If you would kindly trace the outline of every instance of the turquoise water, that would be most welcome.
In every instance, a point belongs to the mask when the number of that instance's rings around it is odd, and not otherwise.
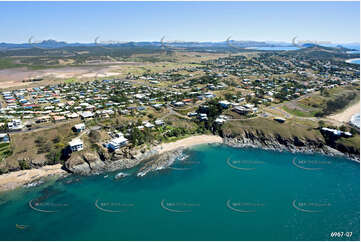
[[[351,63],[358,64],[360,64],[360,59],[355,60],[351,61]]]
[[[283,153],[254,149],[237,149],[221,145],[201,145],[185,151],[185,160],[179,160],[170,169],[153,172],[144,177],[129,176],[120,180],[114,180],[116,172],[88,177],[70,176],[59,181],[46,183],[37,187],[22,189],[0,195],[0,240],[7,240],[330,240],[359,240],[360,236],[359,226],[360,208],[359,163],[341,158],[313,155]],[[343,232],[344,236],[337,238],[330,238],[331,232]],[[36,211],[30,208],[29,201],[34,208],[43,211]],[[18,229],[15,224],[26,226]]]
[[[350,63],[355,64],[360,64],[360,59],[354,59],[350,60]]]

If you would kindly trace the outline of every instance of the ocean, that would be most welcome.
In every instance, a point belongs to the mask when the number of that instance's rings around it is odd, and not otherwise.
[[[115,180],[116,172],[86,177],[70,176],[57,181],[50,180],[36,187],[24,188],[0,194],[0,240],[191,240],[360,240],[360,164],[344,158],[319,155],[297,154],[256,149],[239,149],[217,144],[209,144],[196,146],[186,150],[170,168],[149,173],[143,177],[132,175]],[[130,175],[134,170],[124,171]]]
[[[353,60],[352,63],[356,64],[360,64],[360,59],[356,59],[358,60]]]
[[[358,114],[353,115],[350,121],[351,123],[359,128],[360,128],[360,113],[356,113]]]
[[[350,58],[349,63],[356,64],[358,64],[359,66],[360,62],[360,59],[351,59]]]

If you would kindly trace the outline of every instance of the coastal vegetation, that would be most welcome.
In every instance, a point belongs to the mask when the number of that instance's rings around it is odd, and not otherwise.
[[[11,142],[9,146],[4,147],[0,169],[4,172],[40,167],[46,165],[61,164],[69,167],[87,163],[97,164],[98,160],[111,161],[126,159],[135,159],[140,153],[145,154],[154,147],[196,135],[209,134],[217,135],[227,140],[238,139],[245,143],[252,142],[277,149],[298,147],[317,151],[320,147],[327,153],[326,146],[332,147],[348,155],[359,154],[359,131],[347,124],[342,127],[343,131],[352,133],[352,137],[327,137],[319,130],[324,127],[338,129],[339,124],[328,122],[327,115],[340,111],[359,99],[359,84],[353,80],[359,76],[355,67],[341,61],[346,54],[336,49],[333,54],[339,56],[335,59],[327,54],[318,59],[316,56],[319,51],[331,51],[333,49],[311,48],[294,52],[272,52],[244,51],[235,55],[201,52],[194,53],[183,50],[176,53],[157,52],[155,48],[143,49],[137,47],[130,52],[123,46],[110,51],[96,47],[82,48],[59,48],[51,51],[30,49],[1,53],[4,59],[11,57],[12,63],[34,67],[44,65],[57,67],[82,65],[91,68],[121,62],[116,70],[121,77],[117,78],[95,78],[90,75],[89,80],[82,80],[76,76],[63,78],[57,82],[41,78],[31,82],[30,88],[5,90],[0,98],[0,102],[4,105],[3,114],[13,115],[23,121],[25,126],[16,132],[10,132],[8,126],[12,119],[2,116],[2,131],[10,134]],[[109,149],[107,145],[119,132],[127,139],[127,144],[115,150]],[[70,152],[69,142],[76,138],[80,138],[84,146],[81,152]],[[72,131],[73,126],[81,122],[85,124],[87,130],[80,133]],[[43,58],[30,57],[35,53],[40,54]],[[18,53],[31,55],[25,58]],[[134,63],[121,63],[125,61],[134,61]]]
[[[41,166],[55,164],[64,162],[64,157],[62,157],[63,151],[66,148],[69,141],[76,136],[71,129],[73,123],[67,124],[60,125],[52,129],[38,130],[31,131],[24,133],[14,133],[10,135],[11,143],[0,143],[0,145],[8,148],[1,153],[6,154],[0,162],[0,169],[3,173],[20,169],[26,169],[39,167]]]
[[[11,147],[9,143],[0,143],[0,162],[1,162],[7,157],[11,155],[12,153]]]
[[[321,89],[321,90],[301,99],[287,102],[282,105],[282,109],[291,114],[301,117],[324,117],[335,113],[340,112],[360,100],[360,91],[359,87],[356,82],[355,84],[331,89]]]

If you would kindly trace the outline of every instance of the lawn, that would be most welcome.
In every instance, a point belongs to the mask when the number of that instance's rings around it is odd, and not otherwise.
[[[317,115],[315,114],[325,115],[325,111],[327,110],[326,114],[330,112],[333,113],[341,112],[342,111],[351,105],[359,101],[360,97],[358,88],[353,86],[344,86],[326,90],[328,91],[329,95],[321,95],[320,92],[316,92],[310,96],[302,99],[298,101],[292,101],[285,103],[282,107],[282,109],[291,114],[302,117],[313,117]],[[346,99],[346,97],[350,97],[352,94],[356,96],[352,99]],[[342,104],[342,108],[337,107],[341,105],[336,105],[339,100]],[[332,103],[333,101],[335,104],[330,105],[327,103]]]
[[[318,111],[311,111],[310,109],[310,112],[305,112],[295,108],[293,109],[292,109],[285,105],[286,106],[282,106],[282,109],[291,114],[296,116],[303,117],[314,117],[317,112]]]

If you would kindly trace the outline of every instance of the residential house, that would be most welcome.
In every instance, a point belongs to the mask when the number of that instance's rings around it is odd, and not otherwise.
[[[74,125],[74,129],[76,132],[80,132],[84,130],[85,130],[85,124],[83,123],[78,124]]]
[[[110,149],[114,151],[126,145],[128,141],[125,137],[122,136],[122,137],[115,138],[110,141],[107,146]]]
[[[8,134],[4,133],[0,133],[0,142],[9,142],[10,140],[10,138]]]
[[[93,118],[94,116],[94,114],[90,111],[83,111],[85,112],[80,112],[78,113],[82,119],[84,119]]]
[[[164,125],[164,121],[160,119],[155,121],[155,125],[160,126]]]
[[[70,143],[69,141],[69,146],[72,152],[80,151],[83,150],[83,144],[82,140],[78,139],[80,138],[77,138],[73,139]]]
[[[17,130],[21,130],[23,128],[22,121],[19,119],[14,119],[8,123],[8,129],[13,131]]]

